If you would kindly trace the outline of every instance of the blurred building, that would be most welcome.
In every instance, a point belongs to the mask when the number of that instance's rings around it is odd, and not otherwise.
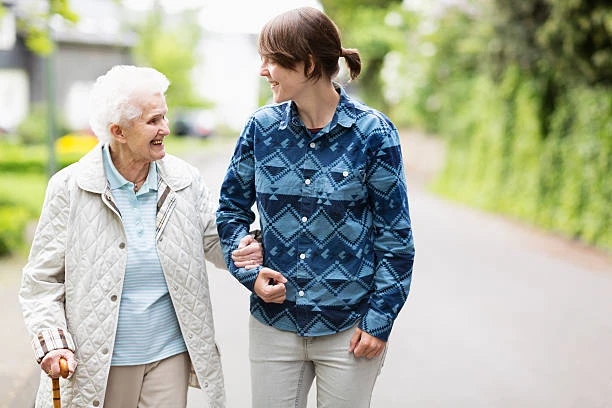
[[[57,48],[50,58],[56,111],[67,125],[74,129],[88,128],[87,111],[87,99],[89,90],[96,78],[114,65],[131,63],[131,49],[136,40],[135,34],[125,31],[122,21],[119,7],[116,2],[105,0],[81,0],[71,2],[71,7],[80,18],[77,24],[69,23],[57,16],[46,21],[42,20],[48,27]],[[6,11],[0,22],[0,113],[0,128],[12,130],[19,124],[28,113],[33,104],[46,102],[47,96],[47,78],[46,59],[35,54],[26,47],[24,38],[18,27],[18,21],[25,20],[36,24],[34,15],[48,4],[46,0],[0,0]]]
[[[223,124],[232,129],[241,130],[250,114],[258,107],[259,84],[260,78],[258,74],[261,62],[256,48],[257,36],[251,33],[235,32],[215,32],[205,30],[201,41],[198,47],[199,53],[203,58],[193,71],[194,84],[199,94],[214,102],[213,110],[217,123]]]
[[[268,20],[277,14],[299,6],[310,6],[322,9],[318,0],[271,0],[245,1],[236,7],[237,3],[212,1],[183,0],[188,3],[201,5],[200,20],[204,33],[202,41],[198,48],[203,58],[201,62],[194,70],[194,83],[202,95],[215,102],[214,112],[219,121],[234,129],[241,130],[249,116],[259,106],[260,90],[261,85],[270,88],[259,75],[261,60],[257,52],[257,39],[259,31]],[[172,0],[164,0],[168,3],[178,3]],[[270,89],[264,95],[272,96]]]

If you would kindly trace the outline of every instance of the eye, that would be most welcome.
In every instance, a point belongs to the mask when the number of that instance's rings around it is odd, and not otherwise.
[[[155,116],[148,122],[151,124],[156,124],[165,120],[167,118],[163,115],[158,115],[160,116]]]

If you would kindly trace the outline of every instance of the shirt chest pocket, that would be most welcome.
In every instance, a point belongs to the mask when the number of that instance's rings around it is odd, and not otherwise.
[[[365,170],[357,168],[349,168],[345,169],[339,168],[334,168],[318,172],[314,180],[314,188],[315,194],[322,198],[326,198],[333,202],[347,202],[364,201],[367,197],[367,191],[365,183]]]

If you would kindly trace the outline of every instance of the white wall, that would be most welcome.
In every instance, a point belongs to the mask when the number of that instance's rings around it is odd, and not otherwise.
[[[260,60],[256,50],[256,35],[244,33],[225,33],[205,32],[198,51],[201,56],[201,62],[193,71],[194,84],[201,95],[215,103],[216,122],[225,124],[237,130],[241,130],[251,112],[257,108],[259,81],[259,72]]]
[[[27,114],[29,107],[29,83],[26,70],[10,69],[4,69],[0,71],[0,128],[10,130],[14,130]]]

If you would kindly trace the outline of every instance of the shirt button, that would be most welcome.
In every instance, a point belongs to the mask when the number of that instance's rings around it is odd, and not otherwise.
[[[309,219],[308,218],[304,216],[305,217],[302,217],[301,221],[304,222],[305,222]]]
[[[111,301],[115,302],[117,300],[117,296],[116,295],[112,295],[110,298]]]
[[[102,354],[106,355],[108,353],[108,349],[106,348],[104,348],[101,350]]]
[[[305,293],[304,292],[303,290],[300,290],[298,293],[299,296],[302,297],[303,297]]]
[[[306,255],[303,253],[299,255],[300,259],[303,259],[301,260],[305,259]]]
[[[97,400],[94,400],[92,404],[94,407],[98,407],[100,404],[101,403]]]
[[[124,249],[126,245],[125,246],[125,242],[124,244],[123,242],[119,244],[119,248],[122,249]]]
[[[317,145],[313,142],[311,142],[309,146],[312,148],[315,148],[316,146]]]
[[[347,177],[349,174],[349,172],[347,171],[345,171],[342,173],[344,177]]]
[[[310,185],[311,184],[311,180],[310,179],[306,179],[305,182],[306,185]]]

